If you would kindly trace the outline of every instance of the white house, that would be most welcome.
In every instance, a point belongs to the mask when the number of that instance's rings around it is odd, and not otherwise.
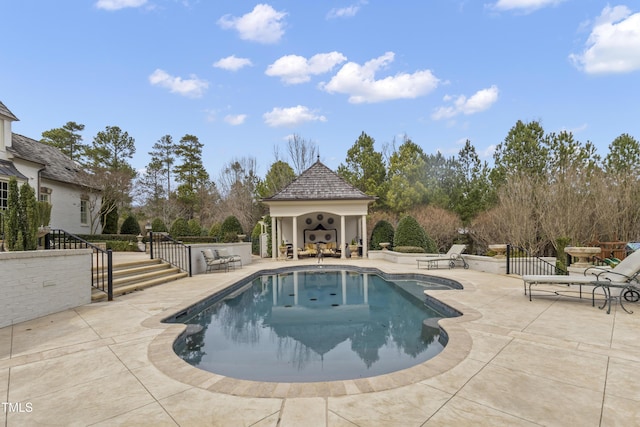
[[[8,188],[9,178],[15,176],[20,184],[27,182],[34,188],[38,200],[49,202],[52,206],[50,227],[76,234],[89,234],[102,231],[100,226],[91,231],[91,213],[100,210],[100,196],[96,191],[83,183],[83,177],[78,165],[56,148],[24,136],[12,132],[12,122],[19,120],[0,100],[0,210],[7,209]]]

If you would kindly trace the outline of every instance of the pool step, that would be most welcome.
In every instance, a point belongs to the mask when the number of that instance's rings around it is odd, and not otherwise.
[[[144,260],[115,264],[113,266],[113,293],[114,297],[120,295],[143,289],[183,278],[189,274],[161,260]],[[107,294],[97,289],[92,289],[92,301],[99,301],[107,298]],[[100,275],[101,273],[94,272],[94,275]]]

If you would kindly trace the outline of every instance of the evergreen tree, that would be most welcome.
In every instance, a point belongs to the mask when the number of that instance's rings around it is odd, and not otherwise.
[[[7,210],[5,222],[5,237],[7,248],[11,251],[16,250],[16,246],[18,243],[19,238],[18,234],[20,229],[20,220],[19,193],[19,189],[17,179],[14,177],[10,177],[8,189]]]
[[[375,207],[384,206],[387,191],[386,170],[382,154],[374,150],[375,140],[368,135],[363,131],[354,144],[347,152],[346,163],[339,166],[336,173],[352,185],[366,194],[379,197],[374,204]]]
[[[402,145],[390,157],[388,175],[390,179],[389,189],[387,193],[387,202],[389,207],[395,212],[400,213],[405,212],[412,207],[427,202],[428,191],[424,184],[426,179],[426,157],[421,147],[406,138]]]
[[[151,157],[150,165],[153,164],[158,173],[164,175],[164,193],[167,198],[171,195],[171,183],[172,167],[175,161],[175,157],[177,148],[173,141],[172,137],[169,135],[165,135],[153,145],[152,150],[149,154]]]
[[[180,141],[176,149],[176,153],[180,158],[183,161],[175,167],[176,180],[179,184],[177,191],[178,200],[186,209],[189,218],[193,218],[195,213],[198,209],[201,198],[199,193],[201,189],[209,187],[209,176],[202,162],[202,151],[203,145],[196,136],[186,134]]]
[[[82,137],[78,132],[84,131],[85,125],[74,122],[68,122],[61,128],[57,128],[46,131],[43,132],[41,142],[57,148],[64,154],[73,160],[81,164],[84,162],[87,146],[86,144],[82,144]]]

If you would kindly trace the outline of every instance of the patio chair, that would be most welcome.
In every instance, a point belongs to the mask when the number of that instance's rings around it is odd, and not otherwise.
[[[454,268],[456,263],[458,262],[462,263],[463,267],[468,270],[469,266],[465,259],[462,256],[462,252],[466,249],[466,245],[462,244],[455,244],[450,247],[449,251],[445,254],[441,254],[435,257],[419,258],[417,260],[417,266],[419,269],[422,263],[426,263],[428,269],[434,268],[438,268],[440,263],[446,263],[450,268]]]
[[[605,302],[601,308],[608,304],[608,314],[610,310],[612,300],[619,299],[622,308],[630,313],[623,305],[622,299],[635,303],[640,297],[640,283],[639,279],[640,269],[640,249],[629,255],[612,269],[607,269],[600,267],[588,267],[582,276],[574,275],[522,275],[525,295],[527,295],[527,287],[530,301],[532,297],[531,290],[533,285],[557,285],[570,286],[577,285],[579,289],[579,297],[582,298],[582,285],[593,286],[592,293],[592,305],[595,305],[595,291],[601,288],[605,295]],[[611,288],[620,289],[620,294],[612,297]]]
[[[215,268],[219,270],[223,268],[228,272],[229,260],[227,259],[221,258],[216,255],[212,249],[206,249],[200,252],[203,254],[206,266],[206,273],[208,273]]]
[[[233,266],[235,270],[235,264],[239,262],[241,269],[242,267],[242,259],[240,255],[235,254],[231,254],[229,253],[227,248],[221,248],[214,251],[218,253],[219,258],[226,259],[228,260],[229,265]]]

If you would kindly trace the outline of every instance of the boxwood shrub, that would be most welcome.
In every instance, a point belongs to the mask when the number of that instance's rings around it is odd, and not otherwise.
[[[408,247],[418,247],[423,249],[427,253],[438,253],[437,246],[434,240],[430,238],[420,224],[412,216],[404,216],[399,222],[395,233],[393,246],[395,248],[403,246]]]

